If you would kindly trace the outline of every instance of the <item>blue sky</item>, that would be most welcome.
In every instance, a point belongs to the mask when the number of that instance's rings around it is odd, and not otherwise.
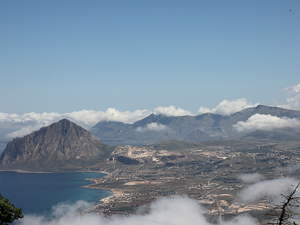
[[[105,111],[111,107],[121,111],[152,110],[157,107],[168,107],[172,105],[194,113],[202,106],[212,109],[225,99],[230,101],[237,99],[246,98],[248,102],[272,105],[274,100],[284,103],[287,94],[283,89],[300,83],[299,71],[300,67],[300,1],[260,1],[155,1],[94,1],[62,0],[28,1],[5,0],[0,2],[0,112],[10,114],[39,113],[48,112],[67,113],[83,110]]]

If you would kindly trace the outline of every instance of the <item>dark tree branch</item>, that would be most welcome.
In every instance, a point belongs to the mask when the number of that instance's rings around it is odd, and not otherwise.
[[[281,195],[285,200],[279,205],[273,205],[272,209],[266,214],[269,215],[276,217],[277,218],[278,218],[276,222],[268,222],[268,224],[273,225],[285,225],[294,224],[289,220],[294,216],[297,214],[294,208],[295,208],[299,207],[300,197],[295,197],[294,195],[300,185],[300,181],[297,186],[295,186],[294,190],[288,195]]]

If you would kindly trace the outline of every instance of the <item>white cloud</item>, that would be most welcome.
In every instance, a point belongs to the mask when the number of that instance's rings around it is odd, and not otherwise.
[[[22,137],[35,131],[41,128],[42,127],[47,126],[63,117],[63,115],[58,113],[42,113],[42,114],[31,112],[32,113],[27,113],[22,115],[14,114],[12,114],[0,113],[0,126],[5,129],[6,128],[10,129],[9,128],[17,127],[17,130],[15,130],[6,134],[6,138]]]
[[[180,108],[176,109],[173,105],[169,107],[159,107],[153,110],[155,111],[143,110],[137,110],[133,112],[127,111],[122,112],[113,108],[109,108],[105,111],[84,110],[71,112],[72,113],[41,113],[43,114],[31,112],[22,115],[14,114],[0,113],[0,123],[3,129],[7,127],[13,127],[12,124],[18,123],[18,129],[6,134],[6,138],[22,137],[41,128],[57,121],[63,118],[67,118],[71,120],[84,128],[89,129],[93,126],[100,121],[113,121],[127,123],[131,124],[148,116],[153,112],[163,114],[168,116],[172,116],[191,115],[189,111],[184,110]],[[138,128],[139,131],[142,131],[143,129],[150,130],[160,131],[168,129],[165,125],[151,124],[144,128]]]
[[[77,213],[82,205],[82,203],[73,205],[65,205],[62,212],[58,214],[53,214],[55,218],[51,221],[46,221],[45,217],[39,216],[25,215],[24,219],[19,220],[18,225],[42,225],[46,224],[53,225],[80,225],[84,224],[93,225],[184,225],[182,224],[190,225],[213,225],[207,221],[204,215],[205,209],[198,204],[195,200],[180,196],[175,196],[171,198],[161,198],[153,202],[149,206],[149,212],[144,214],[137,213],[129,216],[118,216],[104,217],[103,215],[95,214],[84,214],[82,215]],[[257,220],[249,216],[242,215],[226,222],[221,220],[217,223],[220,225],[238,225],[242,224],[247,225],[258,225]]]
[[[285,117],[280,118],[280,117],[268,115],[256,114],[252,116],[246,121],[240,121],[236,123],[238,124],[231,125],[239,132],[249,131],[262,130],[270,130],[284,128],[293,128],[300,127],[300,122],[298,119],[294,118],[293,119]]]
[[[162,124],[158,124],[154,122],[152,123],[146,125],[148,126],[144,127],[139,127],[135,130],[139,132],[152,131],[165,131],[170,129],[166,126]]]
[[[63,114],[55,113],[42,113],[42,114],[31,112],[32,113],[27,113],[22,115],[14,114],[0,113],[0,123],[3,122],[23,123],[30,122],[38,122],[36,123],[43,122],[47,122],[56,120],[63,116],[61,115]]]
[[[67,113],[63,114],[63,115],[85,124],[89,126],[93,126],[100,121],[114,121],[126,123],[133,123],[136,121],[144,118],[151,114],[151,111],[145,110],[137,110],[133,112],[128,111],[122,112],[113,108],[109,108],[105,111],[99,111],[89,110],[75,111],[71,113]]]
[[[18,122],[15,120],[19,118],[19,115],[17,114],[9,114],[0,112],[0,122]]]
[[[33,126],[28,126],[21,128],[21,129],[11,133],[7,134],[6,137],[9,138],[22,137],[33,132],[38,130],[43,127],[46,126],[50,125],[50,123],[48,122],[41,122],[43,123],[39,123]]]
[[[212,113],[212,110],[209,109],[202,106],[201,106],[198,111],[197,114],[199,115],[207,113]]]
[[[286,101],[288,103],[284,105],[276,104],[279,107],[291,109],[295,110],[299,110],[300,108],[300,82],[299,84],[290,86],[283,89],[283,91],[285,91],[287,95]]]
[[[38,113],[32,112],[21,115],[15,114],[0,113],[0,133],[4,133],[7,129],[6,137],[20,137],[39,129],[41,126],[50,124],[64,118],[68,118],[84,128],[89,129],[100,121],[113,121],[127,123],[131,124],[148,116],[152,113],[161,114],[168,116],[179,116],[194,115],[206,113],[213,113],[223,115],[228,115],[250,107],[255,107],[259,103],[253,104],[244,98],[241,99],[237,99],[230,101],[226,100],[222,101],[219,105],[211,110],[202,106],[201,106],[196,114],[191,113],[190,111],[178,108],[172,105],[168,107],[164,107],[160,106],[154,109],[153,111],[144,109],[145,110],[137,110],[132,112],[128,111],[122,112],[114,108],[109,108],[105,111],[84,110],[78,111],[74,111],[70,113]],[[294,93],[299,93],[300,85],[299,85],[288,88],[289,92]],[[152,127],[147,127],[148,130],[163,130],[165,127],[155,125]],[[297,97],[289,100],[290,104],[297,104]],[[239,127],[245,124],[238,124]],[[138,128],[140,132],[142,128]],[[17,127],[13,125],[18,124]]]
[[[242,182],[247,183],[255,183],[259,181],[264,180],[265,178],[264,176],[258,173],[253,173],[251,174],[242,174],[238,176],[238,179],[242,180]]]
[[[277,168],[274,170],[278,173],[282,173],[283,172],[292,174],[291,173],[299,172],[300,170],[300,164],[298,163],[293,163],[287,166],[288,167],[281,168]]]
[[[246,98],[241,98],[243,99],[236,99],[231,101],[225,100],[224,100],[215,108],[214,108],[211,110],[202,106],[199,108],[198,113],[199,114],[208,113],[208,112],[216,114],[225,115],[229,115],[237,112],[247,108],[255,107],[260,103],[253,104],[250,102],[248,103]]]
[[[60,203],[52,207],[52,213],[55,218],[59,218],[68,216],[72,216],[77,213],[77,212],[86,210],[87,209],[92,207],[92,204],[82,200],[80,200],[73,204]]]
[[[127,123],[132,123],[136,121],[144,118],[151,114],[151,111],[145,110],[137,110],[133,112],[128,111],[122,112],[110,107],[107,111],[100,111],[88,110],[76,111],[69,113],[65,113],[61,114],[57,113],[43,113],[41,114],[32,112],[21,115],[15,114],[0,113],[0,125],[2,125],[2,128],[9,127],[13,127],[13,123],[14,124],[18,123],[18,130],[6,134],[6,138],[22,137],[35,131],[39,130],[41,127],[49,125],[63,118],[67,118],[73,121],[84,128],[89,129],[93,126],[100,121],[115,121]]]
[[[246,203],[252,203],[264,197],[270,197],[276,202],[278,202],[282,194],[286,195],[286,194],[290,193],[293,188],[292,184],[293,186],[297,185],[299,181],[293,178],[280,178],[278,179],[268,180],[259,182],[252,185],[241,191],[238,195],[240,200]]]
[[[180,108],[176,109],[175,106],[172,105],[168,107],[161,107],[161,106],[154,109],[154,112],[157,114],[162,114],[168,116],[181,116],[192,115],[192,113],[190,111],[184,110]]]
[[[121,112],[113,108],[108,108],[107,111],[100,111],[88,110],[76,111],[69,113],[65,113],[61,114],[57,113],[41,113],[43,114],[33,112],[24,114],[23,115],[13,114],[0,113],[0,122],[9,122],[18,123],[35,122],[37,123],[42,122],[50,122],[59,120],[59,119],[67,117],[83,123],[87,125],[92,126],[96,124],[97,122],[105,120],[110,121],[117,121],[127,123],[132,123],[147,116],[151,114],[151,111],[145,110],[137,110],[133,112],[127,111]]]
[[[152,113],[161,114],[168,116],[182,116],[209,113],[224,115],[229,115],[250,107],[256,107],[259,103],[253,104],[245,98],[240,99],[235,99],[231,101],[227,100],[223,100],[217,107],[211,109],[201,106],[196,114],[190,112],[190,111],[178,108],[172,105],[168,107],[164,107],[160,106],[154,109],[153,111],[144,109],[145,110],[137,110],[133,112],[127,111],[122,112],[114,108],[109,108],[105,111],[84,110],[71,112],[72,113],[38,113],[32,112],[21,115],[15,114],[0,113],[0,133],[4,133],[7,129],[6,135],[9,137],[23,136],[40,128],[43,124],[47,125],[57,121],[63,118],[68,118],[82,126],[89,129],[100,121],[113,121],[127,123],[131,124],[146,117]],[[300,109],[300,83],[283,89],[287,94],[287,105],[276,105],[280,107],[292,109]],[[250,129],[251,126],[254,127],[253,123],[255,118],[245,122],[240,122],[235,125],[236,129],[241,130]],[[289,123],[294,121],[287,121],[286,118],[280,118],[281,124],[289,124],[287,127],[291,126]],[[296,124],[299,122],[295,120]],[[266,127],[268,127],[265,122]]]

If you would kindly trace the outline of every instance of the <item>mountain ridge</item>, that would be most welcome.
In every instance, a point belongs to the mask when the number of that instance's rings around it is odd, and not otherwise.
[[[209,113],[193,116],[167,116],[160,114],[157,115],[153,113],[142,119],[131,124],[126,124],[121,122],[105,121],[98,122],[91,130],[91,132],[100,138],[103,142],[112,144],[115,143],[122,143],[151,144],[168,139],[180,140],[196,142],[199,142],[215,140],[222,140],[237,139],[249,133],[241,132],[236,131],[231,125],[235,124],[240,121],[246,122],[251,116],[256,114],[276,116],[279,117],[300,118],[300,111],[267,106],[259,105],[258,106],[244,109],[230,115],[224,115]]]

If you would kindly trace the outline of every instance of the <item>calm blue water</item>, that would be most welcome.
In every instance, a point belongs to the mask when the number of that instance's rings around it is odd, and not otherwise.
[[[90,183],[91,182],[84,179],[88,178],[103,177],[104,174],[84,172],[60,173],[28,173],[6,172],[0,172],[0,194],[7,199],[18,208],[22,208],[23,214],[35,214],[48,215],[51,211],[51,207],[59,203],[64,202],[72,204],[79,200],[82,200],[93,203],[99,203],[100,199],[110,196],[112,193],[106,190],[92,189],[82,188],[82,186]]]

